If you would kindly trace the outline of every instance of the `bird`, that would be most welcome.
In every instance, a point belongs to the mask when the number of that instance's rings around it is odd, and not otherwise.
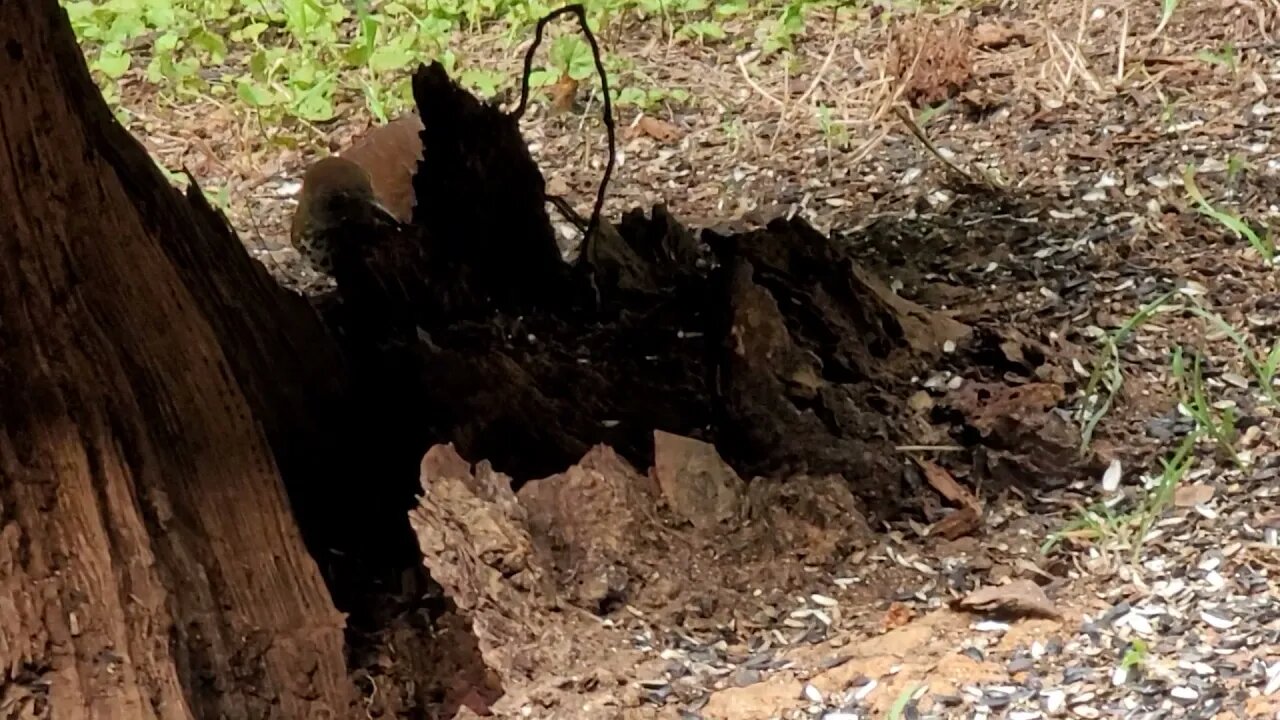
[[[290,232],[295,249],[318,271],[333,276],[334,254],[331,244],[333,230],[377,226],[395,226],[410,222],[416,202],[412,180],[422,153],[421,141],[418,134],[423,126],[416,113],[408,113],[393,122],[372,129],[346,151],[315,161],[304,174],[297,207],[292,218]]]
[[[422,156],[422,145],[420,134],[424,126],[417,112],[410,111],[388,123],[371,129],[341,155],[364,168],[369,174],[374,193],[380,204],[404,224],[410,222],[416,202],[412,180]]]
[[[291,239],[298,253],[319,272],[332,276],[334,269],[335,254],[331,244],[334,239],[333,231],[398,223],[398,219],[376,199],[369,172],[351,160],[338,156],[330,156],[317,161],[304,174],[298,205],[291,222]]]

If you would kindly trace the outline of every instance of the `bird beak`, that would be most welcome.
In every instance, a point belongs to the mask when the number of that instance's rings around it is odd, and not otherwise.
[[[398,225],[402,224],[401,220],[380,202],[374,201],[371,206],[383,215],[384,219]]]

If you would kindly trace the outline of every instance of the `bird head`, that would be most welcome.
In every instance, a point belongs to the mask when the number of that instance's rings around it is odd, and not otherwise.
[[[364,224],[385,221],[396,222],[396,218],[378,202],[368,171],[351,160],[335,155],[318,160],[308,169],[303,178],[298,207],[293,218],[291,234],[296,244],[303,234],[321,233],[346,224]]]

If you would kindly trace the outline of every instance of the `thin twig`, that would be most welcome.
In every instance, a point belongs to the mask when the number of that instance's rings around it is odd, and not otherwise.
[[[516,122],[522,118],[527,108],[530,92],[530,79],[534,55],[542,40],[546,26],[553,20],[563,15],[572,14],[576,16],[580,28],[589,45],[600,82],[603,99],[603,121],[606,130],[608,149],[607,161],[597,192],[584,239],[589,240],[598,228],[609,182],[616,163],[616,130],[606,71],[603,64],[600,48],[596,38],[589,28],[583,4],[570,4],[553,11],[539,20],[535,27],[535,37],[524,58],[519,105],[509,114]]]
[[[914,136],[924,145],[926,149],[949,169],[958,175],[971,185],[983,186],[991,190],[1000,190],[1001,188],[990,178],[984,173],[980,173],[982,178],[976,178],[973,174],[962,168],[942,154],[905,109],[897,105],[893,110],[897,116]]]
[[[900,445],[895,447],[895,451],[900,452],[958,452],[963,451],[967,449],[961,446],[947,445]]]
[[[745,61],[746,54],[736,57],[736,63],[748,85],[763,97],[773,103],[781,107],[785,108],[786,104],[781,100],[771,94],[752,79],[746,66]]]
[[[1123,83],[1126,55],[1126,49],[1128,36],[1129,22],[1129,10],[1126,4],[1122,9],[1122,24],[1119,43],[1117,65],[1115,78],[1115,82],[1118,88]]]

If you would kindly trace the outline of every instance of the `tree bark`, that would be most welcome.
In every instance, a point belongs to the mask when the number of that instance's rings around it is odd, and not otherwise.
[[[308,456],[325,432],[341,391],[338,355],[304,301],[277,288],[195,190],[188,200],[171,188],[138,143],[114,121],[92,82],[65,15],[54,0],[0,3],[0,668],[0,716],[19,718],[98,719],[193,718],[349,718],[353,692],[343,658],[343,617],[337,612],[290,514],[280,470],[302,473],[326,459]]]

